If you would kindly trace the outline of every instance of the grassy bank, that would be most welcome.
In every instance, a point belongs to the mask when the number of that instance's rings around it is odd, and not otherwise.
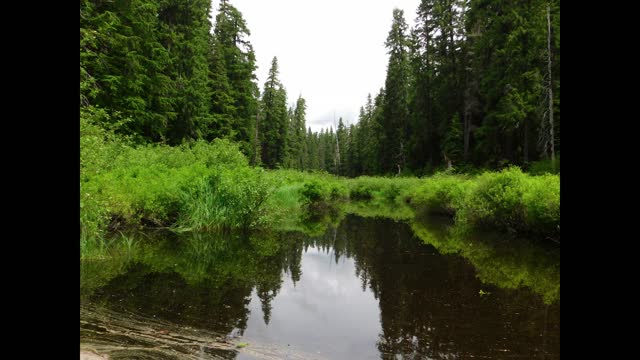
[[[290,177],[285,181],[289,199],[301,198],[301,201],[288,203],[291,210],[303,208],[305,203],[343,203],[342,209],[348,213],[354,213],[364,216],[390,217],[396,219],[409,219],[421,214],[444,215],[453,217],[458,225],[468,228],[496,230],[500,232],[544,238],[559,241],[560,233],[560,175],[545,174],[537,176],[524,173],[516,166],[497,172],[486,172],[473,176],[440,174],[425,178],[406,178],[362,177],[350,179],[308,174],[296,179]],[[270,172],[270,176],[286,178],[282,171]]]
[[[107,232],[129,226],[169,227],[174,231],[223,231],[241,228],[272,227],[282,229],[296,229],[304,221],[336,222],[342,212],[409,220],[417,213],[444,214],[455,218],[456,223],[471,227],[495,229],[504,232],[527,234],[559,240],[559,175],[548,174],[533,176],[514,168],[472,176],[441,174],[426,178],[404,177],[395,178],[375,177],[343,178],[319,172],[315,173],[286,170],[266,170],[251,166],[235,144],[220,139],[211,143],[197,142],[176,147],[158,145],[134,147],[112,133],[85,120],[81,124],[80,220],[81,228],[81,249],[99,246]]]
[[[235,144],[221,140],[210,143],[198,142],[178,147],[156,146],[132,147],[109,132],[87,122],[81,123],[80,221],[81,231],[81,246],[102,241],[106,232],[125,226],[149,225],[156,227],[170,227],[176,231],[192,230],[217,231],[228,229],[259,226],[265,218],[266,212],[265,202],[274,188],[264,170],[250,166]]]

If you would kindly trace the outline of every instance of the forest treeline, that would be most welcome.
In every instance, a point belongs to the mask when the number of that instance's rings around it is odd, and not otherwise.
[[[256,78],[256,56],[249,38],[251,34],[241,12],[227,0],[221,0],[214,19],[210,18],[211,0],[80,0],[80,97],[81,117],[115,133],[134,144],[164,144],[173,146],[200,140],[226,139],[237,143],[251,164],[270,168],[315,169],[348,176],[407,173],[421,175],[450,165],[464,170],[472,167],[501,168],[512,163],[526,168],[531,162],[558,157],[560,150],[560,23],[559,0],[506,1],[502,0],[423,0],[412,16],[397,8],[393,12],[393,22],[385,43],[389,56],[385,86],[364,99],[357,122],[346,127],[341,117],[336,127],[314,132],[306,125],[306,100],[301,96],[291,103],[280,80],[278,60],[274,57],[265,83],[261,87]],[[411,27],[407,18],[416,20]]]

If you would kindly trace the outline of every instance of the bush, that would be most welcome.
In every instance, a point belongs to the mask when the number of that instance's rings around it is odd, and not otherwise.
[[[470,194],[461,210],[461,221],[478,226],[496,228],[500,230],[534,233],[547,236],[557,236],[559,232],[560,209],[559,176],[555,175],[535,176],[529,176],[525,174],[517,167],[512,167],[497,173],[486,173],[477,178],[477,185]]]
[[[477,185],[470,195],[464,206],[465,212],[465,218],[473,224],[491,226],[495,226],[502,229],[515,229],[524,222],[524,207],[522,203],[522,198],[525,176],[519,168],[515,167],[511,167],[498,173],[485,173],[477,178]]]
[[[348,191],[346,187],[340,183],[334,183],[329,187],[331,188],[329,197],[331,201],[335,201],[344,200],[348,198]]]
[[[526,226],[530,231],[553,236],[559,236],[560,218],[560,184],[559,177],[555,175],[545,175],[528,178],[527,187],[526,191],[523,195],[523,201],[525,205],[526,215]]]
[[[363,201],[371,200],[373,197],[373,193],[372,189],[363,184],[359,183],[361,184],[356,184],[351,190],[349,196],[351,200],[365,200]]]
[[[425,179],[422,184],[415,191],[412,196],[411,203],[415,208],[424,210],[429,213],[436,214],[454,215],[459,208],[462,207],[466,197],[474,185],[472,181],[461,176],[447,175],[438,175]]]
[[[325,195],[324,195],[326,191],[320,182],[315,181],[311,181],[304,184],[302,189],[300,193],[302,203],[308,205],[325,201]]]
[[[350,189],[350,200],[361,201],[378,200],[392,202],[406,198],[412,192],[414,188],[420,181],[419,179],[410,177],[397,177],[391,178],[362,176],[355,179],[348,180],[348,185]]]

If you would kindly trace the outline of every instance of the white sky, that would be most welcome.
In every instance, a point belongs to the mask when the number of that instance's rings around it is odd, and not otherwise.
[[[261,93],[273,56],[278,56],[280,80],[286,88],[289,105],[293,104],[301,93],[307,103],[306,122],[315,131],[333,124],[334,110],[336,121],[341,115],[346,125],[357,122],[359,108],[365,104],[368,92],[374,96],[384,84],[388,59],[384,43],[391,27],[393,7],[404,9],[406,22],[412,26],[416,17],[416,11],[420,0],[230,0],[229,2],[241,12],[251,33],[250,39],[256,55],[258,68],[256,72]],[[220,0],[212,0],[212,20],[214,22]]]

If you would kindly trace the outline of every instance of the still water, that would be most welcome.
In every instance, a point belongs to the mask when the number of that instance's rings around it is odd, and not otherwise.
[[[492,239],[488,236],[456,238],[445,224],[435,222],[410,224],[388,220],[347,216],[340,225],[315,236],[297,232],[272,232],[249,235],[181,235],[146,233],[107,257],[81,260],[81,283],[80,332],[81,347],[117,358],[146,359],[460,359],[475,358],[508,359],[559,359],[559,249],[523,241],[519,244]]]

